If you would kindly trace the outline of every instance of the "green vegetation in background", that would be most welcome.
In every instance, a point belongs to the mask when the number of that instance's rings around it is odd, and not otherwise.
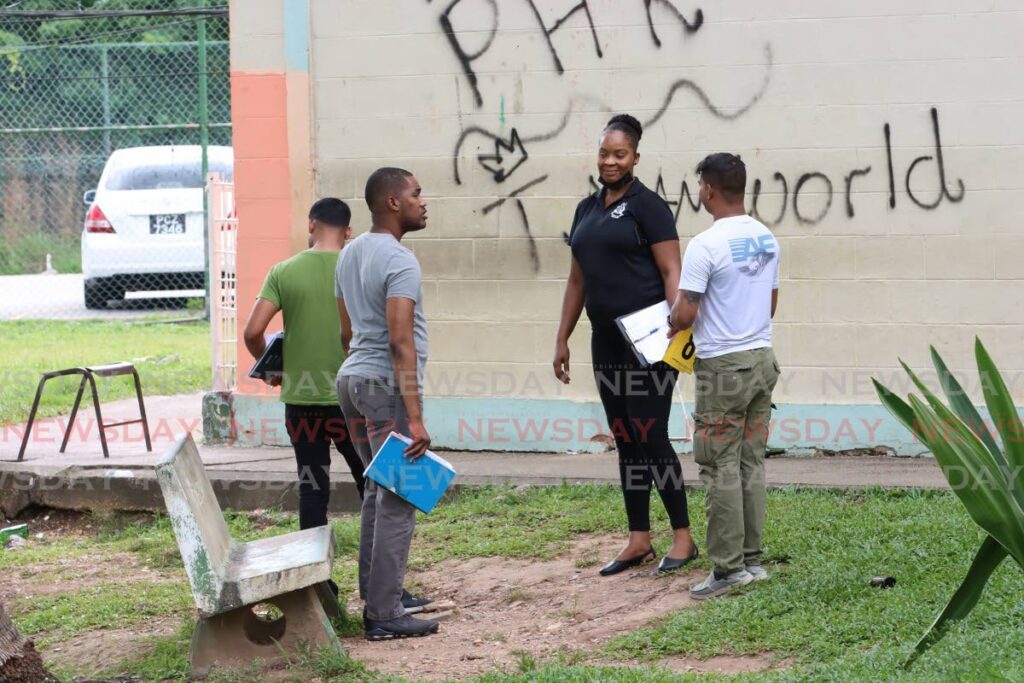
[[[140,375],[144,396],[165,395],[198,391],[209,387],[211,379],[211,354],[208,323],[159,324],[105,321],[0,321],[0,425],[26,421],[42,373],[59,369],[124,361],[135,362]],[[81,378],[70,376],[49,380],[44,391],[38,417],[68,415]],[[102,402],[135,396],[131,376],[97,379],[97,388]],[[79,413],[90,416],[91,397],[86,390]]]
[[[81,273],[80,235],[68,232],[59,234],[39,233],[18,236],[11,230],[0,228],[0,275],[14,275],[40,273],[45,270],[47,253],[51,255],[51,266],[59,273]]]
[[[111,74],[120,78],[108,84],[110,95],[109,121],[114,125],[193,124],[198,121],[196,81],[197,60],[194,47],[186,56],[175,50],[172,44],[196,41],[196,16],[116,17],[62,20],[0,16],[0,105],[0,119],[17,128],[105,126],[106,120],[98,47],[108,46]],[[211,64],[211,121],[230,122],[228,64],[218,56]],[[74,9],[119,10],[140,10],[139,3],[129,0],[84,0]],[[207,41],[223,43],[228,38],[227,17],[207,18]],[[22,0],[16,9],[29,11],[68,10],[67,3],[50,0]],[[196,0],[169,0],[157,4],[160,9],[195,8]],[[75,138],[66,136],[60,141],[66,149]],[[153,50],[127,49],[124,45],[145,46]]]

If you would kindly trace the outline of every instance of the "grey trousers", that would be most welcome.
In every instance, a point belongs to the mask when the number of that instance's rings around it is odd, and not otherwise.
[[[401,600],[408,556],[415,523],[416,508],[399,497],[368,479],[361,510],[359,566],[359,595],[365,601],[367,618],[377,621],[390,620],[405,615]],[[367,467],[391,430],[409,436],[407,412],[396,387],[388,380],[343,376],[338,378],[337,389],[340,405],[348,426],[350,437],[364,465]]]

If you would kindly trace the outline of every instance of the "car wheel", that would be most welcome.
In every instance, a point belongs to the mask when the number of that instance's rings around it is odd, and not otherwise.
[[[90,310],[105,309],[107,305],[106,292],[105,288],[95,285],[85,284],[84,289],[84,293],[85,307]]]
[[[101,282],[95,283],[85,283],[84,290],[85,308],[92,310],[100,310],[108,308],[108,300],[120,300],[124,298],[124,291],[121,289],[109,283]]]

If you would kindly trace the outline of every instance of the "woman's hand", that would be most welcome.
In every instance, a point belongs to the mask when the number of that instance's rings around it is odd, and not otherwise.
[[[569,366],[570,354],[568,343],[559,341],[556,345],[553,362],[553,367],[556,378],[564,384],[570,384]]]

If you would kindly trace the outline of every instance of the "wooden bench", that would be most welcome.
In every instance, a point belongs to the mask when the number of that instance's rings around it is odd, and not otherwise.
[[[199,615],[190,650],[191,675],[204,678],[213,666],[246,667],[259,657],[270,667],[304,643],[314,648],[342,649],[329,618],[342,615],[340,605],[326,583],[330,578],[334,552],[332,527],[323,526],[241,544],[232,539],[192,437],[188,433],[177,440],[155,467]],[[268,619],[256,605],[276,606],[277,619]]]

